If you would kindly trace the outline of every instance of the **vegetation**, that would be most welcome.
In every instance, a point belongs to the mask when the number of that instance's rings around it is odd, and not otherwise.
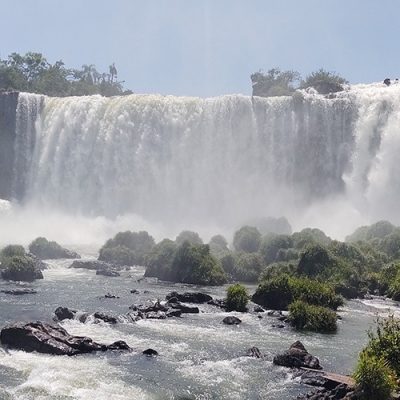
[[[127,231],[117,233],[114,238],[108,240],[100,250],[99,256],[99,260],[121,265],[125,265],[129,266],[136,265],[144,265],[146,256],[152,249],[155,244],[154,238],[145,231],[135,232]]]
[[[333,93],[344,90],[344,85],[348,83],[348,81],[336,73],[327,71],[322,68],[316,71],[311,73],[303,80],[298,72],[290,70],[286,71],[282,71],[278,68],[272,68],[266,72],[260,71],[252,74],[251,78],[253,90],[253,96],[269,97],[274,96],[285,96],[292,95],[296,89],[305,89],[311,87],[323,94]]]
[[[261,239],[261,233],[254,227],[244,226],[234,233],[233,245],[236,251],[241,251],[250,253],[258,251],[260,245]]]
[[[162,280],[168,280],[171,275],[171,268],[177,247],[176,243],[173,240],[165,239],[155,245],[145,259],[145,263],[146,267],[145,276],[152,277],[157,277]]]
[[[289,307],[289,320],[292,326],[300,330],[306,330],[325,333],[337,331],[337,317],[335,312],[325,307],[308,304],[306,301],[296,300]]]
[[[387,318],[377,320],[376,332],[369,331],[369,341],[367,345],[360,354],[357,366],[354,375],[356,381],[362,390],[365,398],[374,400],[389,399],[392,391],[397,387],[396,383],[400,376],[400,320],[391,315]]]
[[[191,244],[195,245],[199,245],[203,244],[203,242],[198,233],[196,232],[185,230],[186,231],[182,231],[176,238],[175,241],[178,246],[182,245],[185,241],[189,242]]]
[[[49,241],[43,237],[37,237],[29,246],[29,251],[33,254],[40,259],[48,259],[71,258],[80,258],[80,256],[76,253],[60,246],[57,242],[53,241]]]
[[[239,284],[229,286],[227,290],[226,306],[228,311],[236,311],[243,312],[247,311],[247,305],[249,298],[247,291],[245,287]]]
[[[118,81],[116,68],[114,64],[110,65],[108,73],[99,72],[93,64],[87,65],[83,65],[81,69],[75,69],[67,68],[61,59],[52,64],[40,53],[33,52],[29,52],[23,55],[16,53],[12,53],[5,59],[0,59],[0,90],[10,90],[25,91],[53,96],[77,96],[99,94],[106,96],[110,96],[130,94],[133,92],[123,89],[123,81]]]
[[[209,243],[211,254],[217,258],[220,259],[229,254],[230,252],[227,240],[221,235],[216,235],[211,238]]]

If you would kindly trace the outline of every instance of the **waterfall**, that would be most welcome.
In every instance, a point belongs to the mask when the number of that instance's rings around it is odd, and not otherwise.
[[[207,99],[152,95],[135,95],[107,98],[99,96],[56,98],[21,93],[18,101],[14,172],[14,194],[25,202],[58,209],[71,213],[112,216],[134,213],[149,220],[190,224],[197,221],[219,224],[238,223],[255,216],[284,215],[293,218],[306,215],[309,208],[340,198],[341,203],[372,219],[387,218],[400,222],[396,210],[400,197],[400,168],[396,159],[400,149],[400,85],[385,87],[379,84],[355,86],[330,98],[306,91],[298,92],[292,97],[262,98],[234,95]]]

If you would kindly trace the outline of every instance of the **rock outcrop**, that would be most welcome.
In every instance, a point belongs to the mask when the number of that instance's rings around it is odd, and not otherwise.
[[[294,342],[287,351],[274,357],[273,362],[276,365],[282,366],[290,368],[299,368],[304,367],[318,370],[322,369],[318,359],[310,354],[308,352],[304,346],[300,341]]]
[[[180,294],[177,292],[170,292],[166,297],[167,302],[171,299],[175,298],[177,301],[187,303],[203,304],[213,300],[213,298],[209,295],[199,292],[186,292],[182,294]]]
[[[130,350],[130,347],[123,341],[118,341],[108,345],[95,342],[90,338],[70,335],[67,331],[58,325],[49,324],[38,321],[28,323],[18,322],[7,326],[2,329],[0,333],[0,338],[2,345],[11,348],[30,352],[37,351],[35,352],[57,355],[66,355],[70,356],[98,351],[117,350]]]

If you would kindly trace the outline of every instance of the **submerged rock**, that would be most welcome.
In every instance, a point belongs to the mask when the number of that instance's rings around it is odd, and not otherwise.
[[[103,261],[95,260],[89,260],[85,261],[79,260],[75,260],[70,266],[70,268],[79,268],[91,270],[117,270],[121,269],[121,267],[114,264],[108,263]]]
[[[234,316],[228,316],[224,318],[222,322],[225,324],[230,325],[237,325],[241,323],[242,321],[238,318]]]
[[[10,290],[1,290],[1,292],[6,294],[13,295],[21,295],[32,294],[36,294],[37,292],[36,290],[32,289],[12,289]]]
[[[109,277],[119,277],[120,275],[120,273],[114,270],[110,270],[106,269],[104,270],[98,270],[96,271],[96,275],[101,275]]]
[[[187,303],[203,304],[213,300],[213,298],[209,295],[199,292],[186,292],[182,294],[180,294],[176,292],[170,292],[166,297],[167,302],[171,299],[175,298],[177,301]]]
[[[121,297],[114,295],[110,294],[112,293],[107,293],[104,297],[104,298],[113,299],[118,299]]]
[[[65,320],[66,319],[74,319],[77,312],[78,311],[68,309],[67,307],[58,307],[55,311],[56,320],[61,321]]]
[[[125,342],[120,341],[107,345],[95,342],[90,338],[70,335],[67,331],[58,325],[52,325],[38,321],[28,323],[18,322],[7,326],[2,329],[0,333],[0,339],[2,344],[14,349],[30,352],[36,351],[42,353],[57,355],[66,355],[70,356],[98,351],[117,350],[129,350],[130,348]]]
[[[317,358],[308,353],[304,346],[300,341],[294,342],[287,351],[274,357],[273,362],[276,365],[283,366],[291,368],[297,368],[304,367],[318,370],[322,369]]]
[[[155,350],[150,348],[148,349],[147,349],[142,352],[143,354],[151,357],[152,356],[157,356],[159,353]]]
[[[264,357],[259,349],[260,348],[258,348],[254,346],[247,350],[246,355],[249,357],[257,358],[259,359],[263,359]]]

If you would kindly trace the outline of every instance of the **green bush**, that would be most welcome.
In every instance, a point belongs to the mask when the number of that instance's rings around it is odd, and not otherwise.
[[[331,239],[322,231],[316,228],[306,228],[301,231],[293,233],[292,237],[295,249],[303,249],[310,245],[315,244],[319,244],[323,246],[327,246],[331,243]]]
[[[261,235],[257,228],[248,226],[244,226],[234,233],[233,245],[236,251],[241,251],[250,253],[257,252],[260,246],[261,239]]]
[[[382,239],[394,232],[396,228],[394,225],[387,221],[382,220],[369,226],[363,226],[358,228],[350,235],[346,237],[346,242],[369,241],[375,239]]]
[[[261,71],[252,74],[251,78],[253,90],[253,96],[260,96],[264,97],[279,96],[289,95],[294,92],[295,88],[294,87],[295,82],[300,81],[300,74],[295,71],[282,71],[278,68],[274,68],[269,70],[265,73]]]
[[[146,257],[145,262],[146,269],[145,276],[152,277],[156,277],[162,280],[168,280],[171,274],[171,268],[177,247],[176,243],[173,241],[168,239],[164,239],[159,243],[154,246],[150,252]]]
[[[262,217],[260,218],[255,218],[248,221],[245,225],[256,227],[262,235],[266,235],[271,233],[277,235],[292,235],[292,228],[288,220],[284,217],[277,218],[271,217]]]
[[[264,267],[264,263],[262,258],[259,254],[255,253],[239,253],[235,259],[235,264],[233,273],[232,278],[238,281],[247,282],[257,282],[262,271]]]
[[[4,247],[1,252],[0,255],[0,260],[1,260],[15,256],[24,256],[25,254],[25,250],[23,246],[19,245],[9,245],[5,247]]]
[[[13,256],[6,259],[6,261],[2,265],[2,269],[1,274],[3,279],[18,281],[26,281],[30,282],[36,279],[43,279],[43,275],[41,271],[37,269],[34,261],[31,257],[27,256]]]
[[[362,391],[364,400],[388,400],[391,398],[391,394],[396,388],[395,374],[388,364],[385,360],[374,355],[367,351],[361,351],[354,375],[355,380],[357,384]]]
[[[289,249],[293,247],[293,240],[291,236],[285,235],[276,235],[272,236],[268,235],[264,237],[261,243],[259,251],[267,265],[277,261],[287,261],[286,256],[282,257],[282,253],[280,253],[280,250],[285,250]]]
[[[247,305],[249,297],[247,291],[245,287],[239,284],[229,286],[227,290],[226,306],[228,311],[236,311],[243,312],[247,311]]]
[[[126,231],[117,233],[114,238],[108,240],[99,251],[99,260],[121,265],[144,265],[146,255],[150,252],[155,244],[153,237],[145,231],[136,232]]]
[[[226,282],[226,277],[219,261],[212,256],[208,245],[193,245],[188,242],[184,242],[176,251],[171,266],[170,281],[203,285],[220,285]]]
[[[302,254],[298,266],[298,273],[310,277],[315,277],[332,269],[337,266],[337,261],[330,253],[327,248],[322,246],[323,245],[316,244],[312,245],[309,245]]]
[[[298,300],[289,305],[289,316],[288,318],[292,326],[300,330],[306,330],[325,333],[337,331],[337,317],[335,312],[327,308],[309,304],[300,300]]]
[[[176,237],[175,241],[178,246],[182,245],[185,241],[186,241],[193,245],[199,245],[203,244],[203,242],[198,233],[186,230],[184,231],[183,231]]]
[[[305,88],[312,87],[322,94],[334,93],[340,91],[344,89],[343,85],[349,82],[334,72],[328,72],[321,68],[318,70],[309,74],[306,78],[301,84],[301,88]]]
[[[64,248],[54,241],[49,241],[43,237],[38,237],[30,243],[29,247],[29,251],[33,254],[40,259],[48,259],[71,258],[80,258],[79,254]]]
[[[230,252],[227,240],[221,235],[216,235],[211,238],[209,243],[211,254],[219,259],[229,254]]]
[[[343,300],[340,296],[336,295],[332,287],[328,284],[305,278],[299,278],[283,274],[261,282],[252,298],[254,302],[268,308],[283,310],[288,308],[289,304],[296,300],[300,300],[315,305],[329,308],[336,310],[339,306],[343,305]]]

